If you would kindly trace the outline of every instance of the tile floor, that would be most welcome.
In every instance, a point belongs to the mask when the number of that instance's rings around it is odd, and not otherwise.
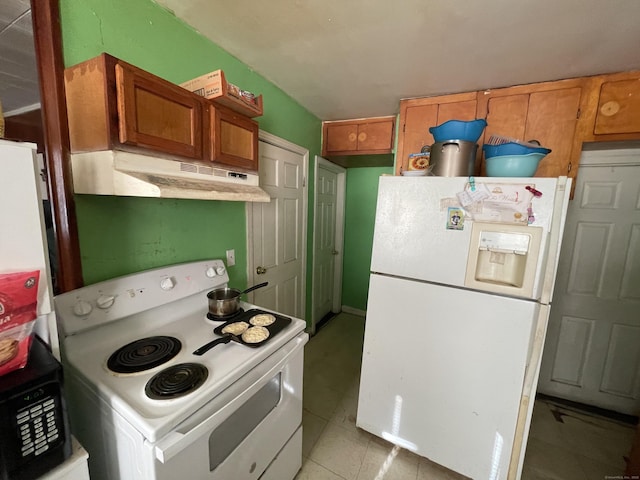
[[[295,480],[451,480],[465,478],[412,453],[397,447],[356,427],[355,423],[364,325],[363,317],[342,313],[332,319],[308,343],[305,350],[303,436],[303,465]],[[536,401],[522,480],[602,480],[622,475],[625,466],[624,459],[630,448],[634,432],[633,426],[589,415],[548,402]]]

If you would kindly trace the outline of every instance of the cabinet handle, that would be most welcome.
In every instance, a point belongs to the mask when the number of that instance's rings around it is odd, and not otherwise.
[[[267,271],[267,269],[265,267],[259,266],[256,269],[256,274],[259,275],[265,274]]]
[[[365,132],[361,132],[358,136],[358,141],[361,142],[366,140],[367,136],[367,135]]]
[[[350,142],[354,142],[356,139],[356,135],[355,133],[351,133],[348,135],[348,139]]]
[[[330,253],[332,253],[332,255],[337,255],[340,253],[336,250],[334,250]]]

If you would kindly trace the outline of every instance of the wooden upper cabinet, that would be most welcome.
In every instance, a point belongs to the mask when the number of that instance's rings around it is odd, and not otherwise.
[[[634,71],[591,77],[587,79],[590,89],[588,104],[585,110],[585,114],[589,120],[589,128],[583,133],[584,141],[603,141],[636,140],[640,139],[640,71]]]
[[[400,107],[398,142],[396,157],[396,175],[408,168],[408,158],[411,153],[419,153],[423,146],[430,146],[435,142],[429,128],[453,119],[462,120],[476,120],[477,98],[476,92],[467,93],[435,97],[420,98],[401,100]]]
[[[120,143],[201,160],[203,154],[202,127],[203,104],[200,99],[185,90],[167,82],[159,82],[157,78],[139,69],[122,62],[115,65],[118,107],[119,139]]]
[[[232,167],[237,167],[252,171],[258,171],[258,142],[259,128],[257,122],[225,107],[216,105],[209,105],[209,160]]]
[[[624,80],[604,82],[601,86],[594,132],[596,134],[636,133],[640,132],[640,78],[632,80]]]
[[[576,133],[578,129],[584,86],[581,78],[563,81],[534,84],[480,92],[478,102],[478,118],[486,118],[487,124],[484,134],[484,143],[494,134],[524,141],[536,140],[543,146],[552,150],[541,162],[536,173],[538,177],[555,177],[565,175],[574,176],[573,166],[578,164],[581,151],[581,142],[576,142]]]
[[[478,141],[480,145],[488,141],[492,134],[526,141],[536,140],[553,151],[541,161],[536,177],[576,176],[584,142],[640,140],[640,71],[619,73],[516,86],[491,90],[442,96],[401,100],[400,105],[398,144],[395,162],[397,175],[407,168],[409,154],[420,152],[422,147],[435,142],[427,129],[451,119],[470,120],[478,118],[486,118],[487,126]],[[484,163],[478,172],[484,175]],[[479,148],[479,157],[484,156]]]
[[[322,152],[323,156],[380,154],[391,153],[393,149],[395,117],[393,116],[351,120],[323,122],[323,137]]]
[[[150,150],[168,156],[175,156],[203,160],[202,124],[205,101],[200,97],[178,86],[107,54],[106,53],[65,70],[65,80],[70,136],[71,152],[119,149],[146,153]]]

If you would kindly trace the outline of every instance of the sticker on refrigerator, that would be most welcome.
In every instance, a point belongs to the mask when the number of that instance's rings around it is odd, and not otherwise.
[[[497,183],[488,183],[485,185],[490,195],[482,200],[482,211],[473,214],[473,220],[478,221],[508,223],[521,224],[526,225],[530,217],[531,202],[534,197],[532,190],[536,186],[529,184],[510,184],[495,182]],[[532,189],[527,189],[528,185]]]
[[[464,226],[464,210],[460,208],[456,207],[448,207],[447,224],[447,229],[459,230],[463,230]]]

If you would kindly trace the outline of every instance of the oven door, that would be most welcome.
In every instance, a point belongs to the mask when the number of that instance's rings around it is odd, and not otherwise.
[[[258,479],[286,445],[289,453],[293,447],[289,440],[299,439],[300,435],[293,436],[301,425],[302,408],[303,349],[308,337],[304,333],[294,339],[258,365],[199,411],[158,442],[147,445],[153,457],[154,480],[173,480],[187,476],[192,479]],[[300,467],[301,459],[301,444],[298,448],[300,454],[295,456],[297,464],[291,466],[292,478]]]

